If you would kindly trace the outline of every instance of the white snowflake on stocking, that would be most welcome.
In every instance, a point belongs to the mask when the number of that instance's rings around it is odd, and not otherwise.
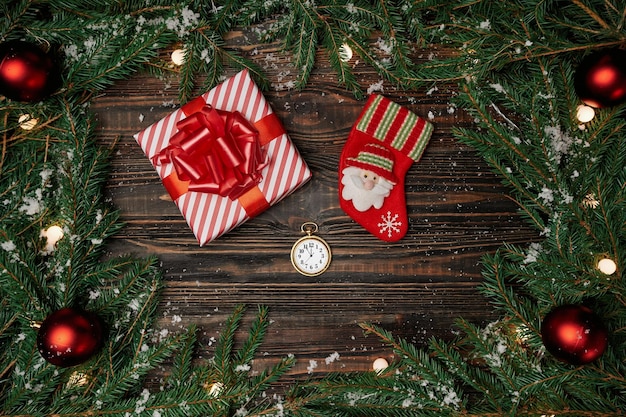
[[[393,233],[399,233],[402,222],[398,220],[399,215],[397,214],[392,215],[390,211],[387,211],[386,215],[382,215],[381,218],[382,222],[378,223],[378,227],[380,227],[379,233],[384,234],[385,232],[390,239]]]

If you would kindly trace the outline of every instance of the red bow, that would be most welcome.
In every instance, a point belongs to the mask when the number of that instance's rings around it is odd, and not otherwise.
[[[260,172],[267,164],[266,156],[261,148],[258,130],[238,112],[228,112],[215,109],[209,105],[204,105],[202,109],[179,121],[176,126],[178,131],[170,140],[169,145],[152,158],[154,165],[172,163],[180,180],[189,182],[188,191],[212,193],[235,200],[262,180]]]

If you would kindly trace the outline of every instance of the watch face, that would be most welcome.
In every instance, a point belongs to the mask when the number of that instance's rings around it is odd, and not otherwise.
[[[331,254],[329,248],[325,242],[317,238],[308,236],[301,239],[293,246],[291,256],[294,267],[301,273],[305,275],[312,276],[318,275],[324,272],[329,266],[331,258]]]

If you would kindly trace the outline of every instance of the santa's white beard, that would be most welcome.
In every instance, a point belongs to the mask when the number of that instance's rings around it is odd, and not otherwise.
[[[355,209],[361,212],[365,211],[372,207],[379,209],[383,206],[384,199],[389,195],[394,184],[380,177],[374,187],[368,190],[364,187],[361,175],[362,169],[355,167],[347,167],[342,172],[342,177],[341,182],[344,186],[342,193],[342,198],[346,200],[352,200]]]

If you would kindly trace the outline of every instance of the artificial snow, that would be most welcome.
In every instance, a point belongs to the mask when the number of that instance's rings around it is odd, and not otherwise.
[[[132,310],[134,311],[138,311],[139,310],[141,305],[139,300],[137,299],[133,299],[128,303],[128,307]]]
[[[335,352],[326,358],[325,357],[325,361],[326,365],[328,365],[338,360],[339,360],[340,356],[338,352]]]
[[[146,389],[144,389],[141,394],[141,398],[138,399],[135,406],[135,413],[139,415],[140,414],[146,409],[145,404],[149,401],[150,397],[150,392]]]
[[[443,387],[441,391],[445,394],[442,403],[442,405],[446,406],[450,406],[451,405],[455,407],[457,407],[461,400],[460,399],[457,394],[452,388],[448,387]]]
[[[15,243],[14,242],[9,240],[10,241],[7,241],[0,243],[0,247],[5,251],[7,252],[11,252],[15,251],[16,247]]]
[[[52,176],[53,172],[53,170],[49,169],[43,169],[39,174],[42,179],[42,183],[46,183]]]
[[[367,94],[371,94],[375,92],[384,92],[383,82],[385,82],[382,80],[377,81],[379,82],[370,85],[367,90]]]
[[[382,38],[378,38],[376,42],[375,41],[375,46],[381,51],[384,53],[389,55],[392,54],[394,47],[395,39],[393,39],[393,38],[388,41]]]
[[[554,202],[554,191],[544,186],[542,189],[542,191],[538,194],[538,198],[542,199],[544,203],[548,205],[553,202]]]
[[[202,60],[204,60],[208,65],[211,61],[211,59],[210,55],[209,50],[205,49],[204,48],[201,52],[200,56]]]
[[[251,367],[249,364],[244,364],[236,366],[235,371],[236,372],[246,372],[250,371]]]
[[[350,406],[355,406],[357,402],[370,397],[377,395],[376,393],[364,394],[360,394],[353,392],[347,392],[349,393],[345,393],[346,397],[349,401]]]
[[[65,53],[66,57],[70,58],[71,61],[78,61],[80,54],[76,45],[71,44],[67,45],[66,45],[62,48]]]
[[[544,131],[549,138],[552,146],[552,155],[556,164],[560,164],[562,157],[568,155],[572,144],[574,143],[574,139],[565,132],[563,132],[560,126],[545,126]]]
[[[40,190],[37,190],[37,198],[32,197],[28,196],[23,198],[23,203],[18,209],[19,211],[24,213],[29,216],[34,216],[40,213],[43,209],[43,204],[41,192]]]
[[[190,30],[194,28],[198,23],[200,15],[191,10],[186,7],[184,7],[181,11],[174,16],[170,18],[166,19],[165,23],[167,28],[172,31],[176,33],[180,38],[182,38],[189,34]]]
[[[525,264],[533,263],[537,261],[537,258],[541,251],[542,251],[542,247],[540,243],[534,242],[532,243],[531,243],[528,249],[527,254],[523,262]]]
[[[502,86],[501,84],[497,83],[489,84],[489,86],[497,92],[500,93],[504,93],[506,92]]]
[[[438,87],[436,86],[431,87],[429,90],[427,90],[425,94],[428,96],[431,96],[434,92],[438,91]]]

